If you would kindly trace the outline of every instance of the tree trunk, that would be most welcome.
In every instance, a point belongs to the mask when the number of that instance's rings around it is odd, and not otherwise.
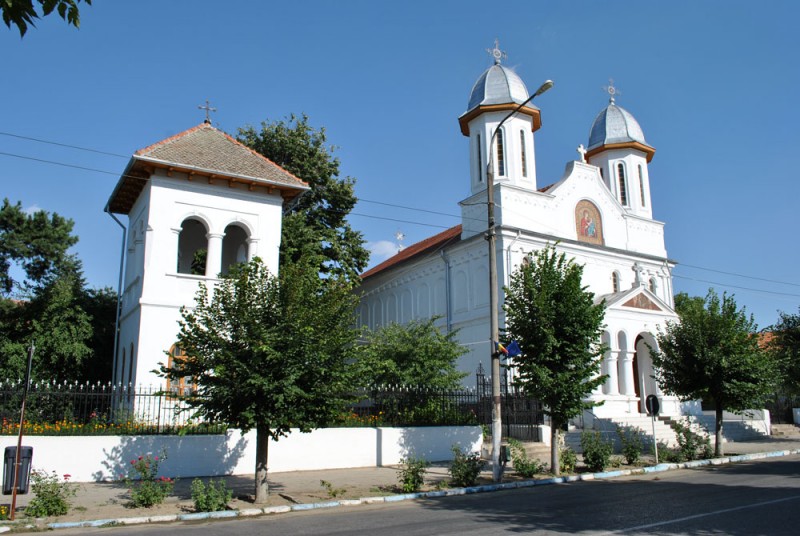
[[[267,502],[269,494],[268,475],[268,453],[270,436],[268,427],[257,426],[256,431],[256,457],[255,480],[255,504],[263,504]]]
[[[560,476],[560,465],[559,452],[560,442],[559,425],[551,419],[551,471],[556,476]]]
[[[719,457],[723,456],[723,408],[721,402],[716,402],[716,415],[715,452],[715,457]]]

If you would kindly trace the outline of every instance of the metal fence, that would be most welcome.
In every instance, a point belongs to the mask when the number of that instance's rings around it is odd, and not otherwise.
[[[26,402],[25,435],[89,435],[120,434],[127,435],[184,433],[189,434],[223,433],[229,425],[194,419],[175,393],[166,393],[157,387],[104,384],[61,384],[44,382],[32,384]],[[492,408],[490,388],[479,370],[477,389],[454,390],[423,389],[404,386],[386,386],[363,390],[353,395],[355,403],[343,412],[333,426],[348,427],[458,425],[490,425]],[[544,422],[539,403],[522,394],[505,390],[503,397],[504,435],[527,439],[538,439],[538,426]],[[24,385],[22,381],[0,381],[0,435],[17,434],[19,429],[19,413]]]
[[[31,384],[26,403],[24,433],[28,435],[111,435],[172,434],[176,433],[193,434],[222,433],[228,428],[226,424],[192,420],[189,412],[181,411],[182,406],[178,398],[155,387],[105,383],[68,383],[36,382]],[[0,386],[0,435],[16,434],[19,430],[19,416],[24,386],[22,381],[1,381]]]
[[[544,415],[540,401],[519,389],[509,378],[508,368],[503,368],[501,375],[501,411],[502,433],[503,437],[514,438],[524,440],[541,441],[541,426],[544,422]],[[480,404],[478,419],[481,424],[490,424],[492,419],[491,378],[486,375],[482,365],[480,365],[476,374],[476,389]]]

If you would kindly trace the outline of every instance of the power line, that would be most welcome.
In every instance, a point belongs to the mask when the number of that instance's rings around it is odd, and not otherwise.
[[[721,283],[709,280],[700,279],[683,276],[673,273],[671,277],[677,278],[710,284],[723,287],[733,288],[741,290],[756,292],[774,295],[790,297],[800,297],[800,294],[796,294],[774,291],[759,289],[728,284],[726,283]]]
[[[773,283],[793,286],[800,287],[800,284],[794,283],[775,280],[771,279],[752,276],[719,270],[708,268],[701,267],[689,264],[684,263],[680,263],[680,266],[698,269],[712,272],[744,278],[767,282]]]
[[[49,160],[32,157],[10,153],[0,151],[0,155],[12,157],[21,159],[28,160],[71,168],[100,173],[114,175],[120,175],[117,173],[111,172],[103,170],[70,164]]]
[[[51,160],[0,151],[0,155],[81,170],[116,176],[126,176],[115,172]],[[800,284],[730,272],[683,263],[679,263],[679,267],[691,268],[764,282],[800,287]],[[672,273],[674,277],[725,287],[789,297],[800,297],[800,294],[785,293],[727,284],[713,281],[693,278]],[[101,154],[127,158],[123,155],[72,145],[8,133],[0,132],[3,135]],[[349,215],[434,228],[447,229],[451,227],[442,225],[389,217],[350,212]],[[459,215],[391,203],[363,198],[358,199],[363,202],[443,216],[458,218]],[[555,231],[555,229],[551,226],[539,221],[532,220],[541,225]],[[504,209],[513,214],[530,218],[516,211]],[[464,218],[482,222],[483,218]],[[326,210],[334,211],[334,209],[327,208]],[[341,213],[345,211],[335,211]]]
[[[129,158],[127,155],[120,154],[89,148],[63,143],[26,136],[0,131],[0,135],[17,138],[40,143],[52,145],[79,150],[116,157]]]

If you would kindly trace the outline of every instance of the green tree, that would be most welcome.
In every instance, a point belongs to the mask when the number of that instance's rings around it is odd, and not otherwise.
[[[12,24],[18,28],[21,37],[25,35],[29,25],[35,27],[34,20],[41,17],[34,5],[38,3],[42,11],[41,16],[47,16],[55,11],[64,20],[77,28],[80,24],[80,17],[78,5],[82,0],[1,0],[0,6],[4,23],[10,28]],[[83,0],[87,5],[91,5],[91,0]]]
[[[506,331],[509,338],[518,342],[523,354],[515,358],[518,375],[517,383],[526,391],[540,400],[551,419],[551,466],[555,474],[559,474],[559,438],[561,428],[585,409],[595,405],[585,400],[589,394],[607,378],[599,372],[605,347],[599,342],[602,334],[605,303],[595,303],[593,294],[582,285],[583,267],[566,258],[563,253],[558,254],[552,245],[535,253],[532,261],[523,263],[511,276],[509,285],[505,290]]]
[[[0,371],[6,378],[23,378],[25,373],[28,347],[33,340],[37,347],[32,375],[36,380],[79,381],[109,380],[112,363],[116,296],[110,289],[97,290],[87,289],[79,260],[68,252],[68,248],[77,243],[77,237],[72,235],[73,221],[41,210],[27,215],[19,202],[12,205],[6,198],[0,208],[0,358]],[[11,276],[12,263],[22,268],[24,279],[15,281]],[[11,299],[12,294],[20,299]]]
[[[362,347],[363,355],[362,363],[364,372],[363,379],[372,385],[400,385],[439,389],[455,389],[467,374],[458,371],[455,363],[467,350],[455,340],[456,332],[444,333],[434,325],[435,319],[415,320],[403,325],[393,323],[365,334],[366,344]]]
[[[294,202],[283,220],[281,244],[281,268],[309,255],[317,256],[320,260],[319,273],[345,277],[354,282],[367,265],[369,253],[365,248],[362,234],[351,227],[346,218],[357,202],[354,192],[355,181],[352,177],[339,178],[339,159],[333,156],[334,146],[326,146],[325,128],[316,129],[309,124],[308,117],[304,114],[299,117],[293,115],[286,121],[262,122],[260,131],[249,125],[239,129],[238,140],[309,184],[311,189]]]
[[[783,312],[779,312],[779,322],[769,328],[773,335],[768,347],[781,370],[782,385],[780,387],[784,395],[795,396],[800,395],[800,307],[797,314],[791,314]]]
[[[109,287],[97,289],[88,289],[84,288],[80,298],[80,305],[89,317],[92,333],[88,343],[92,351],[90,357],[85,360],[80,377],[81,381],[100,382],[110,382],[113,374],[114,334],[117,309],[117,293]]]
[[[713,401],[716,415],[715,456],[722,456],[723,410],[740,411],[759,406],[774,387],[777,371],[775,360],[758,346],[757,327],[752,317],[747,315],[744,308],[739,309],[733,297],[724,293],[721,299],[711,288],[705,298],[688,296],[682,292],[674,299],[680,322],[668,322],[664,331],[657,335],[658,348],[651,351],[657,379],[664,392],[678,396],[682,400],[705,399]]]
[[[27,360],[27,350],[31,342],[35,341],[36,349],[31,378],[38,380],[73,381],[81,380],[86,360],[93,354],[89,345],[92,335],[91,320],[81,306],[84,283],[78,262],[73,265],[60,267],[59,271],[47,277],[29,300],[22,302],[7,301],[11,306],[3,308],[2,326],[10,333],[2,347],[3,359],[2,371],[5,376],[11,378],[24,378]]]
[[[195,415],[220,422],[225,422],[244,431],[256,429],[256,503],[264,503],[268,497],[267,468],[269,439],[277,440],[295,428],[305,432],[332,423],[351,400],[350,392],[358,369],[349,362],[358,335],[354,327],[355,296],[348,282],[336,277],[320,278],[317,271],[318,259],[303,259],[282,269],[280,278],[274,277],[259,259],[235,266],[220,282],[211,294],[204,285],[198,292],[194,309],[183,308],[178,343],[186,352],[188,358],[176,360],[172,368],[161,366],[160,373],[172,380],[191,375],[199,389],[184,399]]]
[[[37,211],[27,215],[19,203],[13,205],[5,198],[0,211],[0,292],[7,296],[15,289],[23,293],[35,285],[41,283],[63,265],[73,262],[66,250],[78,242],[78,238],[72,235],[73,221],[62,217],[55,213],[51,215],[44,211]],[[9,272],[13,262],[18,263],[25,273],[26,282],[14,281]]]

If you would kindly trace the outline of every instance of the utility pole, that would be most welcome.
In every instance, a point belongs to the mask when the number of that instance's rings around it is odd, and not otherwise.
[[[538,90],[501,120],[494,129],[489,144],[489,156],[487,166],[487,206],[488,228],[486,238],[488,243],[489,281],[491,378],[492,398],[492,465],[493,481],[499,482],[501,478],[500,452],[502,429],[500,375],[500,353],[495,346],[499,341],[498,299],[497,276],[494,186],[494,144],[496,136],[505,122],[536,97],[553,87],[553,80],[547,80],[540,86]]]

